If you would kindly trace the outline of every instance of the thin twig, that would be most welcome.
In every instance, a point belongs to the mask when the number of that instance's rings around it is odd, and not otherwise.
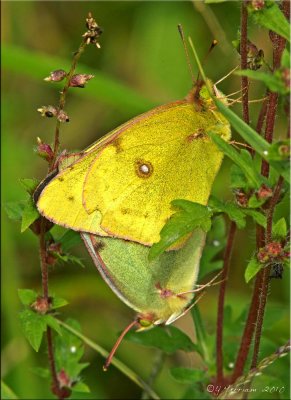
[[[64,110],[65,105],[66,101],[66,97],[70,84],[71,79],[74,74],[78,60],[84,51],[86,46],[87,45],[85,40],[83,40],[78,49],[74,54],[74,55],[69,73],[67,74],[65,84],[63,89],[60,93],[59,107],[59,110]],[[61,122],[57,119],[55,131],[54,142],[53,154],[53,158],[50,164],[50,167],[49,172],[51,172],[55,167],[55,162],[58,154],[60,143],[60,128]]]
[[[220,287],[218,299],[217,323],[216,340],[216,350],[217,372],[217,382],[216,382],[218,386],[223,386],[224,375],[223,372],[223,330],[224,308],[225,294],[230,262],[231,257],[234,238],[236,231],[236,224],[232,221],[230,224],[227,243],[224,256],[224,260],[222,274],[222,281]]]
[[[148,387],[152,387],[163,366],[166,357],[166,353],[164,351],[158,350],[157,349],[156,357],[155,357],[150,375],[147,381]],[[151,398],[146,390],[144,390],[141,396],[141,400],[147,400]]]
[[[49,302],[48,274],[47,253],[46,243],[45,236],[45,227],[46,223],[45,219],[41,217],[40,226],[39,242],[40,256],[42,283],[43,296],[46,301]],[[52,381],[52,389],[53,393],[57,395],[59,399],[63,399],[62,392],[59,383],[56,370],[52,339],[51,328],[47,326],[47,332],[46,330],[47,338],[48,356],[51,375]]]

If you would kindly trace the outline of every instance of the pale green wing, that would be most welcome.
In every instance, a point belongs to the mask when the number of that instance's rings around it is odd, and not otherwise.
[[[149,248],[140,244],[112,238],[93,237],[87,234],[81,235],[92,258],[102,277],[116,294],[123,302],[143,316],[152,316],[154,322],[159,323],[166,322],[170,317],[180,315],[193,297],[193,293],[181,296],[176,296],[180,293],[192,290],[197,280],[200,258],[205,239],[205,233],[200,230],[196,230],[181,250],[175,250],[164,253],[158,258],[150,263],[148,259]]]

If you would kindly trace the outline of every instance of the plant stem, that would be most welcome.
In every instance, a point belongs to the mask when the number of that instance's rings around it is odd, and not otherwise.
[[[163,366],[164,361],[166,357],[166,355],[163,351],[159,350],[157,350],[156,356],[153,362],[153,364],[151,372],[149,377],[147,381],[148,386],[151,388],[154,382],[161,370]],[[146,400],[150,399],[149,393],[148,392],[144,390],[142,393],[141,398],[141,400]]]
[[[148,394],[152,399],[159,400],[159,397],[154,391],[137,373],[130,369],[130,368],[115,357],[112,360],[112,364],[122,373],[141,388],[148,393]],[[60,320],[55,318],[58,323],[68,331],[75,335],[75,336],[79,338],[90,347],[102,356],[102,357],[107,358],[109,353],[103,348],[81,333],[69,325]]]
[[[224,375],[223,372],[223,330],[224,308],[225,294],[228,275],[231,256],[234,238],[236,231],[236,225],[234,221],[231,221],[229,229],[228,238],[226,247],[224,255],[224,260],[222,273],[221,277],[222,281],[220,285],[218,300],[217,322],[216,341],[216,352],[217,374],[217,382],[216,382],[218,386],[223,386]]]
[[[250,346],[254,332],[256,329],[255,340],[255,344],[252,367],[256,366],[259,349],[263,320],[268,290],[269,280],[269,270],[267,266],[257,274],[253,291],[252,299],[244,331],[233,374],[232,383],[243,373],[244,366],[248,355]],[[268,103],[263,105],[259,118],[257,126],[258,131],[261,131],[266,113],[266,118],[265,139],[270,143],[272,142],[278,99],[278,94],[270,92],[268,96]],[[275,35],[273,46],[273,70],[277,69],[280,65],[281,56],[285,46],[285,40],[279,36]],[[270,233],[272,230],[272,221],[274,208],[279,198],[282,183],[278,182],[277,186],[279,192],[276,196],[271,213],[267,212],[269,216],[269,226],[267,229]],[[265,230],[261,227],[257,227],[257,248],[263,247],[265,243]],[[269,164],[264,160],[262,160],[261,173],[264,177],[269,177]],[[282,6],[285,16],[289,19],[290,9],[290,5],[289,1],[283,1]],[[272,203],[270,203],[270,208]]]
[[[42,283],[43,297],[49,304],[48,272],[47,255],[46,241],[45,238],[45,227],[46,223],[45,219],[41,217],[40,226],[39,242],[40,256],[41,267]],[[61,390],[58,379],[55,365],[55,361],[53,349],[53,345],[51,328],[47,326],[47,332],[46,330],[47,337],[48,357],[50,369],[52,380],[52,391],[59,399],[63,399]]]
[[[271,265],[264,267],[262,274],[261,288],[260,289],[259,307],[257,315],[256,331],[255,338],[253,354],[251,368],[255,368],[257,366],[261,335],[265,308],[266,304],[269,285],[269,277],[271,269]],[[280,197],[282,187],[284,179],[280,176],[276,185],[272,199],[271,199],[269,207],[267,211],[267,223],[265,241],[266,244],[271,242],[272,238],[272,233],[273,215],[275,207]]]
[[[60,93],[59,107],[59,110],[64,110],[65,105],[66,101],[66,97],[70,84],[71,79],[74,74],[78,60],[84,51],[86,46],[86,42],[87,41],[83,40],[78,49],[74,54],[74,55],[69,73],[67,74],[65,84],[63,89]],[[54,155],[52,160],[50,164],[49,172],[50,172],[55,168],[55,164],[59,149],[60,143],[60,128],[61,122],[57,119],[55,131],[54,142],[54,146],[53,151]]]
[[[261,283],[259,293],[259,301],[257,315],[254,347],[252,359],[251,368],[255,368],[257,366],[260,343],[263,323],[269,286],[269,278],[271,267],[271,265],[265,267],[260,275]],[[262,236],[258,244],[258,248],[265,244],[270,242],[272,238],[272,233],[273,215],[275,207],[279,199],[283,183],[283,179],[280,175],[273,196],[266,211],[267,215],[267,225],[264,239]],[[269,143],[272,143],[278,100],[278,94],[271,92],[269,95],[268,109],[266,121],[265,138]],[[286,40],[276,34],[273,40],[273,71],[279,68],[283,51],[284,51]],[[268,163],[264,160],[262,160],[261,173],[264,177],[268,177],[270,168]],[[289,18],[290,12],[290,5],[289,1],[282,2],[282,7],[285,15]]]
[[[248,68],[247,63],[247,35],[248,17],[247,4],[243,1],[241,5],[241,38],[240,45],[241,65],[241,69],[243,70]],[[248,79],[246,76],[242,76],[241,79],[242,101],[243,120],[249,125],[249,121],[248,88]]]

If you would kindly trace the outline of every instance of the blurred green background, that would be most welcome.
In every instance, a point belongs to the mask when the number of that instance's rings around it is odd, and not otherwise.
[[[239,63],[239,58],[230,41],[236,39],[240,18],[240,2],[227,2],[208,6],[201,2],[132,1],[106,2],[70,2],[69,1],[2,2],[2,203],[24,198],[25,194],[19,183],[20,178],[43,178],[46,173],[46,162],[34,155],[33,150],[38,136],[45,142],[52,142],[55,120],[41,118],[36,109],[43,105],[57,103],[60,84],[47,84],[43,79],[52,69],[67,68],[85,30],[84,21],[90,10],[104,31],[100,39],[101,50],[89,46],[76,70],[80,73],[93,73],[97,77],[89,83],[86,89],[72,89],[69,93],[66,109],[70,117],[70,123],[62,126],[61,146],[71,151],[84,148],[115,127],[141,112],[146,111],[153,106],[184,97],[192,86],[181,41],[177,31],[177,23],[183,24],[186,35],[190,35],[195,43],[201,58],[206,54],[213,37],[220,42],[204,65],[208,76],[215,82]],[[47,359],[45,345],[36,355],[21,333],[17,315],[21,307],[17,294],[17,288],[41,289],[37,239],[29,230],[21,235],[19,224],[9,221],[3,212],[2,236],[2,377],[21,399],[51,398],[48,381],[43,381],[30,370],[34,365],[46,366]],[[74,250],[84,261],[86,269],[70,264],[53,267],[50,276],[50,291],[71,302],[63,311],[63,316],[77,317],[85,334],[107,349],[111,348],[119,331],[133,318],[133,312],[120,302],[102,280],[82,246]],[[102,370],[103,359],[87,348],[84,359],[92,364],[84,372],[84,379],[93,393],[72,397],[97,399],[138,398],[141,390],[113,367],[105,374]],[[236,318],[250,301],[252,284],[245,285],[243,275],[245,265],[255,248],[255,233],[251,223],[245,231],[238,232],[232,260],[227,299]],[[275,351],[288,337],[288,272],[284,271],[284,280],[273,280],[269,297],[267,335],[261,356]],[[124,342],[118,351],[118,357],[145,378],[149,375],[155,351],[129,342]],[[181,398],[186,388],[172,379],[165,367],[154,387],[162,398]],[[215,328],[217,288],[213,287],[201,301],[201,312],[209,332],[213,333]],[[217,196],[224,199],[231,198],[231,192],[228,188],[230,163],[225,160],[213,190]],[[263,48],[269,63],[271,58],[267,31],[250,27],[250,36],[259,48]],[[166,364],[191,367],[198,364],[197,357],[182,352],[167,358]],[[240,79],[232,75],[218,87],[226,94],[240,89]],[[186,316],[176,323],[193,338],[194,331],[190,317]],[[281,377],[288,372],[282,360],[268,373]],[[286,123],[280,114],[277,120],[276,136],[284,138]],[[250,87],[251,98],[261,98],[265,89],[257,84]],[[251,107],[252,125],[255,126],[259,105],[255,104]],[[279,208],[278,216],[288,212],[288,205],[285,200]],[[240,115],[240,104],[233,107]],[[233,339],[239,341],[239,335]]]

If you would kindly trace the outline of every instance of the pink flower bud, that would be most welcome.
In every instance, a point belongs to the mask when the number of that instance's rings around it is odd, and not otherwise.
[[[37,313],[41,314],[45,314],[49,311],[50,307],[50,304],[49,299],[47,299],[41,296],[39,296],[36,300],[31,306]]]
[[[277,257],[281,255],[282,253],[282,247],[281,243],[277,242],[271,242],[265,246],[266,250],[268,253],[270,257]]]
[[[61,122],[69,122],[69,118],[67,114],[62,110],[59,110],[57,114],[57,119]]]
[[[58,82],[63,80],[67,75],[66,71],[65,71],[61,69],[53,71],[52,71],[48,77],[44,78],[45,81],[52,82]]]
[[[263,184],[257,192],[256,194],[258,199],[260,200],[265,199],[267,198],[272,197],[273,193],[272,189],[268,187],[264,184]]]
[[[255,11],[256,9],[256,11],[261,9],[264,8],[265,4],[265,1],[263,0],[252,0],[251,3],[252,6]]]
[[[45,143],[39,143],[37,147],[37,154],[41,157],[49,162],[52,161],[52,160],[54,156],[53,150],[52,150],[51,146]]]
[[[84,88],[86,83],[94,77],[94,75],[86,74],[75,74],[71,79],[69,85],[71,87],[75,87]]]
[[[61,388],[64,387],[70,387],[71,385],[71,381],[69,377],[65,371],[66,370],[62,369],[61,370],[57,375],[58,381]]]
[[[260,263],[265,263],[269,261],[269,256],[265,248],[260,248],[257,254],[257,258]]]

